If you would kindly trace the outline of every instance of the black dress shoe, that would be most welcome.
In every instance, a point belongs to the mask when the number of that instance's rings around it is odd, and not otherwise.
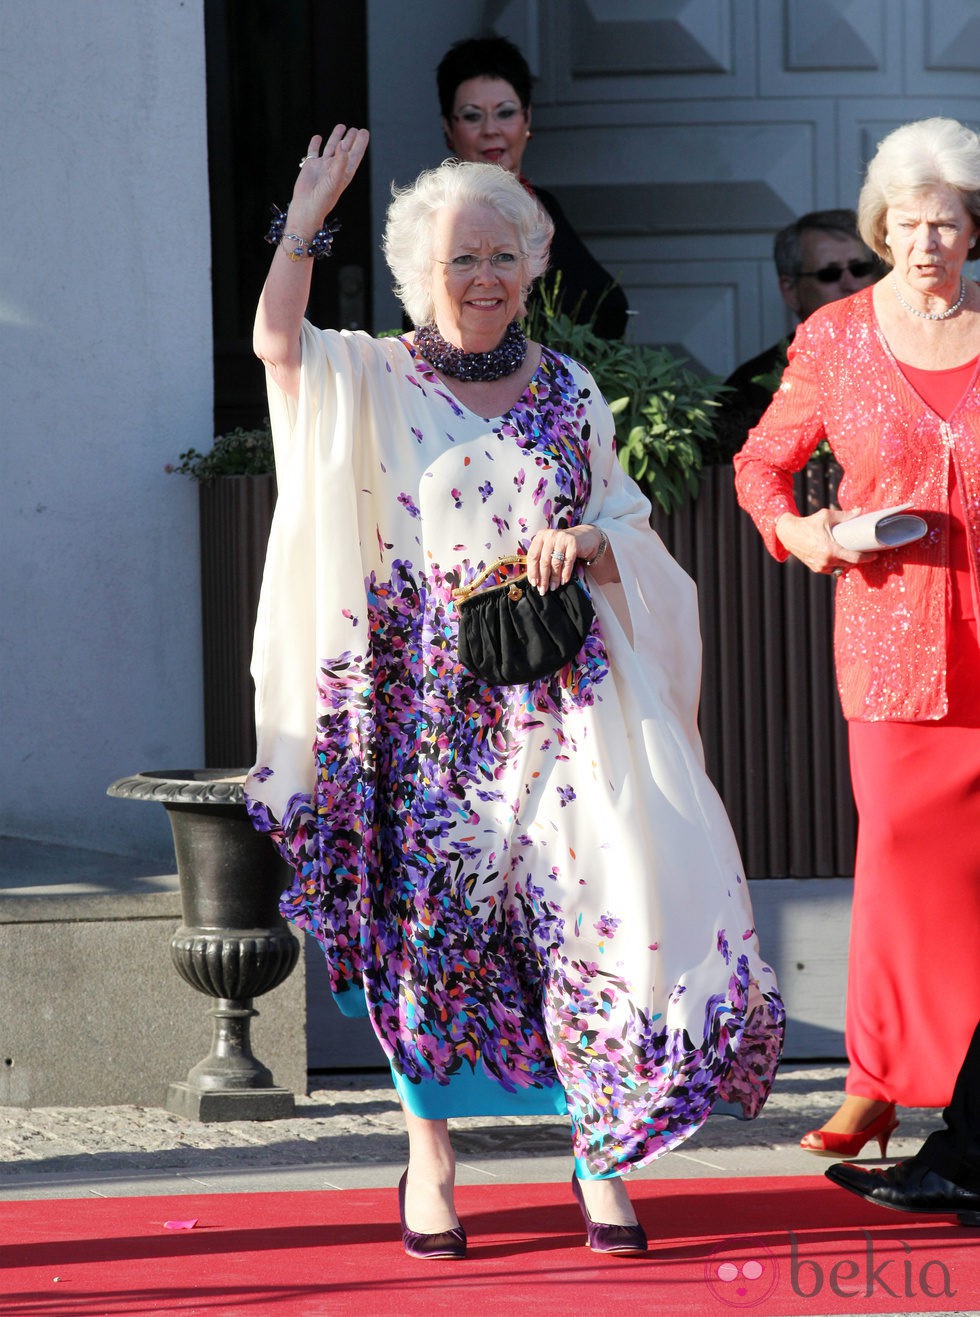
[[[901,1211],[932,1214],[955,1214],[962,1225],[980,1227],[980,1194],[960,1187],[911,1158],[888,1168],[866,1168],[848,1163],[836,1163],[824,1172],[832,1182],[878,1205]]]

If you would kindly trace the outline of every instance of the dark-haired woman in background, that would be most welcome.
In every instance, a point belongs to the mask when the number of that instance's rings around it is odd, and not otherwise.
[[[553,194],[532,185],[520,170],[524,151],[530,137],[532,76],[528,64],[517,47],[503,37],[471,38],[453,44],[437,68],[437,86],[447,147],[462,161],[497,164],[513,173],[546,210],[554,226],[549,269],[544,281],[548,286],[559,275],[558,304],[576,323],[590,323],[598,336],[608,339],[622,339],[627,325],[628,305],[624,290],[589,251],[573,229]]]

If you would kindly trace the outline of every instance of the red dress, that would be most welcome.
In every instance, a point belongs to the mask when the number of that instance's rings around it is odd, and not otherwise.
[[[980,1016],[980,643],[960,492],[950,463],[950,584],[948,608],[947,716],[936,722],[848,722],[852,783],[859,816],[846,1011],[846,1043],[850,1063],[846,1092],[910,1106],[942,1107],[948,1103],[959,1064]],[[902,365],[903,374],[933,411],[946,419],[970,383],[976,362],[950,371],[923,371]]]

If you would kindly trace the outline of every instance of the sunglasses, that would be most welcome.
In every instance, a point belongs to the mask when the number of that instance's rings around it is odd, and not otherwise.
[[[824,284],[839,282],[847,270],[853,278],[864,278],[871,274],[878,268],[876,262],[865,260],[850,260],[845,267],[838,264],[831,264],[814,271],[799,271],[797,278],[811,277]]]

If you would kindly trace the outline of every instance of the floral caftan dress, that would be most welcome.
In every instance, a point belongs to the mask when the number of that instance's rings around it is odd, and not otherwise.
[[[739,856],[724,809],[705,774],[696,724],[700,653],[695,588],[649,527],[649,505],[615,459],[612,415],[585,368],[547,349],[523,396],[505,416],[483,419],[463,406],[403,339],[323,331],[304,323],[302,381],[298,402],[269,384],[279,490],[256,629],[257,761],[245,786],[253,822],[271,834],[295,872],[282,913],[318,941],[328,961],[332,991],[345,1014],[369,1014],[404,1104],[421,1117],[567,1111],[582,1175],[622,1174],[677,1146],[722,1102],[755,1117],[769,1092],[781,1047],[784,1013],[772,971],[761,958]],[[578,657],[554,675],[526,686],[489,687],[460,666],[452,591],[498,558],[526,548],[537,530],[589,522],[606,531],[623,583],[599,587],[582,571],[597,617]]]

